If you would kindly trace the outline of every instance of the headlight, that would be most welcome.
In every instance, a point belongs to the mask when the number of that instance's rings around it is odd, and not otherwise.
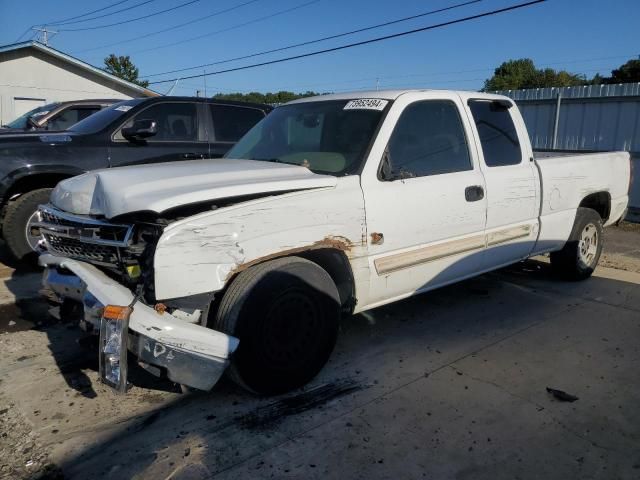
[[[129,319],[132,311],[131,307],[107,305],[102,313],[100,325],[99,358],[99,371],[102,382],[110,386],[118,393],[122,394],[126,393],[127,387],[127,373],[128,331]]]

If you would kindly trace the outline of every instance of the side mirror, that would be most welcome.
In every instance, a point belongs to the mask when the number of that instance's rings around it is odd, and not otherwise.
[[[142,140],[153,136],[157,134],[157,123],[155,120],[147,119],[136,120],[130,127],[124,127],[121,131],[124,138],[130,141]]]

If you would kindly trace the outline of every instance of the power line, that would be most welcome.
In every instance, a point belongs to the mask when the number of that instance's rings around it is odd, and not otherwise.
[[[80,53],[92,51],[115,46],[145,38],[173,30],[223,14],[240,8],[250,4],[255,3],[262,0],[249,0],[242,3],[213,13],[202,17],[167,28],[124,40],[117,42],[100,46],[74,52],[75,53]]]
[[[230,31],[242,27],[262,21],[297,10],[318,2],[322,0],[312,0],[305,3],[289,8],[249,21],[223,29],[189,38],[184,40],[178,41],[132,52],[132,54],[147,52],[174,46],[203,38]]]
[[[311,52],[294,56],[248,65],[207,73],[182,77],[184,79],[198,78],[204,76],[215,75],[275,64],[318,55],[342,50],[368,44],[375,43],[416,33],[444,27],[494,15],[546,2],[548,0],[535,0],[487,12],[428,26],[362,41],[336,47]],[[150,84],[159,84],[172,82],[181,78],[176,78],[150,82]]]
[[[152,2],[156,0],[146,0],[137,4],[124,8],[100,15],[88,18],[84,18],[76,20],[60,22],[50,23],[46,25],[66,25],[85,22],[102,18],[110,16],[126,11],[131,10]]]
[[[171,11],[173,11],[198,2],[202,0],[192,0],[170,8],[135,18],[109,24],[100,25],[96,26],[72,29],[61,29],[58,31],[72,32],[92,30],[110,27],[113,26],[121,25],[152,17],[158,15]],[[148,2],[153,0],[147,0]]]
[[[46,23],[46,25],[56,25],[61,24],[70,20],[74,20],[79,18],[103,11],[121,4],[131,0],[121,0],[114,3],[106,6],[99,9],[95,10],[71,17],[64,19],[56,21]]]
[[[462,3],[402,18],[346,32],[299,43],[282,47],[242,56],[218,61],[187,68],[178,69],[166,72],[146,75],[144,78],[150,78],[156,76],[202,68],[255,57],[321,42],[355,34],[399,23],[408,21],[427,16],[459,8],[480,2],[484,0],[472,0]]]
[[[281,89],[285,88],[294,89],[302,89],[312,87],[318,87],[357,83],[369,81],[404,78],[419,77],[428,77],[472,73],[489,72],[495,70],[495,66],[493,67],[479,68],[463,70],[426,73],[416,73],[397,75],[381,75],[356,79],[352,79],[332,82],[327,82],[307,84],[287,85],[279,87]],[[619,55],[603,57],[597,57],[559,61],[546,62],[536,65],[536,67],[547,67],[555,65],[561,65],[581,63],[586,63],[596,61],[635,57],[636,53],[633,54]],[[603,67],[596,69],[582,70],[580,73],[605,70],[609,69],[609,67]]]

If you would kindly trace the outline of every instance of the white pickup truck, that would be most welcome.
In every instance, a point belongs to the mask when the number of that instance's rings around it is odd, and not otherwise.
[[[550,251],[552,267],[568,279],[585,279],[594,271],[602,248],[602,228],[624,218],[632,172],[627,152],[535,157],[519,110],[507,97],[471,92],[416,90],[327,95],[295,101],[275,109],[232,148],[224,159],[126,167],[95,171],[61,182],[39,214],[45,285],[61,299],[80,301],[84,306],[83,326],[103,333],[100,350],[104,379],[124,391],[127,349],[150,371],[196,389],[211,389],[226,368],[235,382],[258,394],[274,394],[304,385],[324,366],[335,344],[341,315],[361,312]]]

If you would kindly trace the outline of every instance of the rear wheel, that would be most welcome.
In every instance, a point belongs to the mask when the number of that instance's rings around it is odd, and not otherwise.
[[[33,235],[31,231],[31,225],[36,219],[36,213],[39,205],[48,203],[52,188],[45,188],[31,191],[24,194],[7,206],[6,212],[3,224],[3,235],[9,250],[12,255],[16,260],[29,261],[35,261],[36,256],[35,251],[37,244],[40,239],[40,235]]]
[[[582,280],[591,276],[597,265],[602,251],[602,237],[603,229],[601,216],[595,211],[588,208],[578,208],[572,231],[569,239],[562,250],[551,253],[550,257],[552,266],[556,273],[565,278],[572,280]]]
[[[258,394],[278,394],[304,385],[318,373],[327,361],[335,345],[339,325],[340,309],[339,297],[336,286],[326,271],[313,262],[297,257],[287,257],[266,262],[246,270],[238,275],[223,297],[216,315],[214,328],[239,338],[240,344],[232,359],[228,374],[239,385]]]

